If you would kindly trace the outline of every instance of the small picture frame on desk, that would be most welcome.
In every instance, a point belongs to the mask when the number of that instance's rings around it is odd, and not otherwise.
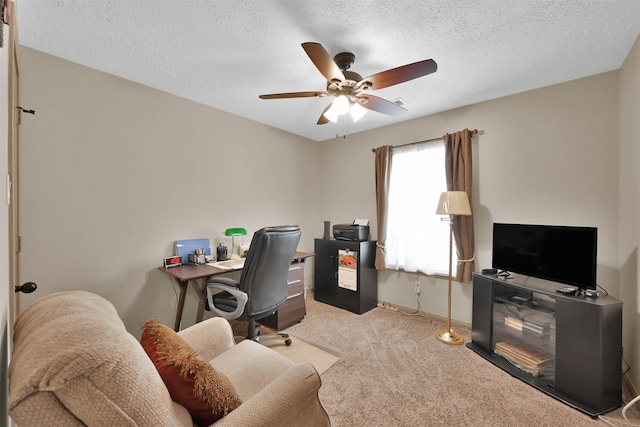
[[[164,258],[164,268],[169,268],[181,266],[181,256],[170,256],[172,257],[168,257]]]

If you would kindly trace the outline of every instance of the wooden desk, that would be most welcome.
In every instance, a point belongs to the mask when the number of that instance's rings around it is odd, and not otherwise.
[[[196,322],[197,323],[203,320],[207,296],[206,287],[206,281],[209,277],[233,272],[238,270],[232,270],[222,269],[206,264],[199,265],[185,265],[169,268],[159,267],[160,270],[168,274],[173,278],[180,288],[180,292],[174,326],[176,332],[180,330],[180,325],[182,318],[186,294],[190,282],[199,299]],[[314,253],[300,252],[296,251],[293,260],[299,260],[314,256]]]

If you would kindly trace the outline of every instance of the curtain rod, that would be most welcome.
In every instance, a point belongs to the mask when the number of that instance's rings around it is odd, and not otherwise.
[[[401,144],[393,147],[400,147],[405,146],[422,143],[427,143],[439,140],[443,138],[444,137],[437,137],[439,138],[434,138],[426,140],[420,141],[405,144]],[[472,129],[474,130],[470,130],[471,135],[474,135],[478,133],[478,129]],[[372,148],[372,152],[376,152],[376,148]]]

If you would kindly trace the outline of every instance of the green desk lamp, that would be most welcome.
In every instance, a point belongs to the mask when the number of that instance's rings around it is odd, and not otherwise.
[[[225,236],[231,236],[232,238],[232,257],[240,256],[240,247],[236,248],[236,245],[235,240],[236,236],[243,236],[247,235],[247,232],[245,228],[241,228],[238,227],[234,228],[229,228],[225,230]],[[241,243],[242,245],[242,240]]]

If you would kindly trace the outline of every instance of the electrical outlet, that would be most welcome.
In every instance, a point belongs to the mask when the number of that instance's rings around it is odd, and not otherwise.
[[[421,291],[421,285],[419,281],[416,281],[415,284],[415,288],[414,290],[416,295],[420,295]]]

